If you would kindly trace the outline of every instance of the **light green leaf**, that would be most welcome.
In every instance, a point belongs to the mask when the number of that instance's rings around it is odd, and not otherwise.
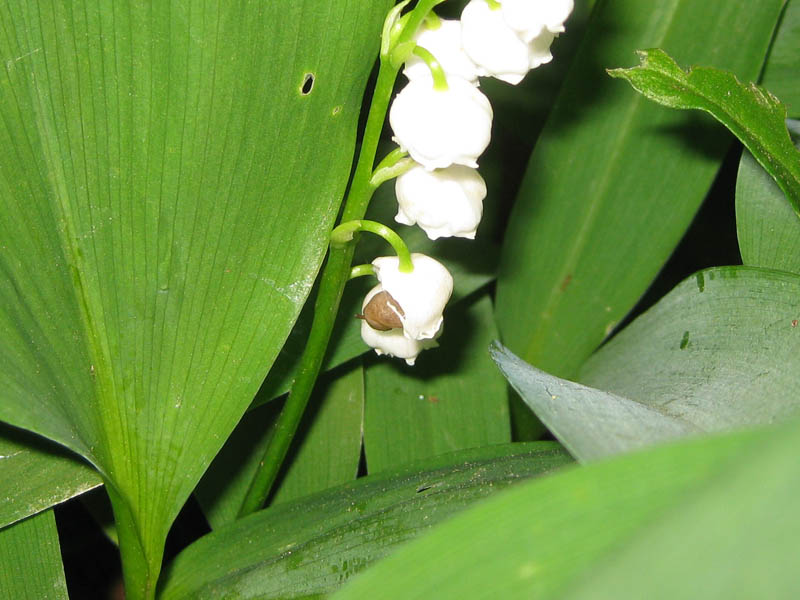
[[[366,571],[332,597],[338,600],[353,599],[500,598],[510,600],[538,598],[559,598],[574,580],[616,549],[620,543],[681,502],[720,468],[743,455],[766,437],[750,434],[736,434],[714,439],[698,440],[660,447],[575,469],[570,469],[521,485],[471,508],[437,527]]]
[[[52,510],[48,510],[0,530],[0,598],[8,599],[69,600],[64,574],[55,520]]]
[[[422,353],[413,368],[396,359],[379,358],[366,369],[366,404],[364,430],[364,443],[368,472],[373,473],[398,468],[414,461],[457,450],[510,442],[510,431],[506,385],[486,352],[486,348],[496,335],[490,298],[485,294],[474,302],[463,303],[446,311],[443,336],[439,339],[440,347]]]
[[[286,502],[356,479],[361,452],[363,413],[363,369],[359,363],[325,374],[318,382],[293,447],[286,461],[283,476],[278,480],[272,503]],[[253,475],[269,441],[282,403],[272,403],[246,414],[211,465],[196,489],[195,494],[212,528],[216,529],[236,519]]]
[[[38,436],[0,423],[0,479],[5,490],[0,507],[0,527],[4,527],[19,520],[37,513],[100,486],[102,481],[97,472],[77,456]]]
[[[745,150],[740,161],[736,187],[736,221],[739,246],[744,264],[788,271],[800,274],[800,224],[784,195],[773,179],[755,160],[750,153]],[[800,122],[789,120],[786,124],[795,137],[800,136]]]
[[[732,72],[698,66],[685,71],[662,49],[638,51],[641,64],[633,68],[608,70],[611,76],[626,79],[638,91],[648,98],[671,108],[704,110],[726,126],[747,148],[756,159],[774,178],[800,218],[800,152],[794,147],[785,125],[788,110],[776,97],[753,83],[743,85]]]
[[[699,432],[691,423],[671,416],[668,411],[646,405],[629,399],[552,376],[525,363],[499,343],[491,349],[492,356],[505,376],[535,414],[578,460],[586,462]]]
[[[586,35],[532,155],[509,222],[498,279],[496,313],[503,342],[524,360],[552,374],[569,378],[636,303],[674,249],[710,187],[730,140],[724,131],[705,119],[654,106],[609,78],[603,69],[628,62],[636,48],[657,46],[667,49],[682,61],[723,67],[747,81],[757,77],[782,5],[782,0],[748,3],[695,0],[610,0],[596,4]]]
[[[84,455],[103,473],[118,522],[129,599],[153,595],[168,527],[212,458],[248,406],[287,335],[314,280],[349,172],[362,91],[378,47],[378,33],[389,1],[363,3],[350,0],[252,3],[111,1],[33,2],[0,1],[0,48],[6,67],[0,77],[0,240],[0,359],[1,419],[46,436]],[[309,93],[302,92],[309,75],[314,81]]]
[[[460,452],[413,465],[406,469],[374,475],[306,499],[271,507],[224,527],[200,539],[181,553],[167,570],[161,600],[183,598],[308,598],[331,592],[353,575],[392,551],[399,545],[463,508],[520,480],[555,470],[570,462],[568,455],[556,444],[548,441],[530,444],[507,444]]]
[[[800,45],[800,3],[796,0],[787,0],[785,8],[762,75],[761,84],[779,98],[788,108],[789,117],[800,117],[800,80],[798,76],[797,49]]]
[[[800,537],[800,517],[797,510],[797,499],[800,494],[800,472],[797,468],[797,457],[800,452],[800,428],[795,426],[772,432],[738,460],[725,465],[692,495],[670,509],[660,520],[622,544],[584,578],[576,589],[557,598],[638,600],[642,598],[670,600],[752,598],[795,599],[800,589],[800,575],[797,570],[797,550]]]
[[[747,267],[723,267],[701,271],[683,282],[604,346],[586,363],[580,374],[580,381],[587,385],[632,399],[689,422],[704,430],[723,430],[778,422],[796,414],[800,406],[800,286],[800,275]]]

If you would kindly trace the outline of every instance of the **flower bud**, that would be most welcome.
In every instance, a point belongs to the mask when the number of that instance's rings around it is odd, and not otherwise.
[[[420,166],[415,166],[397,178],[395,188],[398,201],[398,212],[395,221],[408,225],[419,225],[432,241],[440,237],[460,237],[473,239],[482,216],[482,202],[487,193],[486,184],[478,172],[474,169],[460,165],[454,165],[447,168],[429,171]]]
[[[471,83],[477,83],[478,74],[476,65],[464,51],[461,42],[461,23],[456,20],[440,20],[440,26],[434,29],[423,26],[415,37],[416,43],[427,50],[437,59],[449,80],[451,76],[460,78]],[[429,67],[423,60],[413,55],[408,58],[403,72],[409,80],[416,80],[421,79],[430,80],[431,76]]]
[[[434,259],[422,254],[414,253],[411,258],[414,269],[408,273],[399,271],[399,260],[397,256],[375,258],[373,264],[379,283],[366,296],[362,305],[364,317],[361,327],[362,339],[378,353],[404,358],[408,364],[412,365],[418,354],[424,349],[436,346],[435,338],[441,334],[442,312],[452,292],[453,280],[446,268]],[[374,314],[367,319],[367,313],[379,308],[381,312],[377,329],[369,324]],[[385,328],[397,323],[395,316],[399,321],[399,327]]]
[[[431,78],[422,78],[413,80],[399,92],[391,106],[389,119],[394,135],[393,139],[416,161],[429,170],[447,167],[454,163],[477,168],[477,159],[488,146],[491,132],[492,109],[488,99],[473,84],[456,77],[448,77],[448,89],[443,91],[434,90]]]
[[[433,339],[443,321],[442,312],[452,292],[453,280],[447,269],[435,259],[419,253],[412,253],[411,258],[414,267],[413,271],[406,273],[399,270],[399,260],[397,256],[379,257],[372,261],[378,279],[383,291],[387,291],[403,312],[399,315],[404,335],[412,340]]]
[[[528,42],[508,25],[502,9],[492,9],[485,0],[472,0],[464,9],[461,16],[462,28],[462,43],[465,51],[478,66],[478,75],[488,75],[515,85],[519,83],[531,68],[537,67],[552,60],[549,48],[554,36],[550,31],[539,29],[539,35]]]

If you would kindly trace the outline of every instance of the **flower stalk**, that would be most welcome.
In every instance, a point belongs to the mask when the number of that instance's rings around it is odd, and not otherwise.
[[[336,318],[344,288],[351,275],[351,266],[355,244],[330,244],[328,257],[321,272],[319,289],[314,306],[314,316],[308,340],[301,358],[298,372],[277,422],[276,427],[240,507],[239,516],[243,517],[260,509],[266,500],[277,476],[299,425],[318,376]],[[397,62],[396,48],[406,48],[407,54],[414,50],[413,36],[429,12],[443,0],[420,0],[414,10],[398,19],[399,11],[389,16],[394,21],[385,27],[378,74],[362,140],[361,149],[342,213],[341,223],[363,219],[376,186],[372,183],[376,152],[396,77],[404,59]],[[392,39],[390,44],[386,42],[387,30]]]

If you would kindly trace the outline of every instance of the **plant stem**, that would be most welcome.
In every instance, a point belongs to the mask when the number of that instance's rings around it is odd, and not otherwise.
[[[363,219],[359,219],[345,222],[336,227],[331,233],[330,237],[332,246],[345,244],[353,240],[356,232],[365,231],[376,234],[381,237],[392,246],[399,260],[399,271],[409,273],[413,271],[413,265],[408,247],[402,239],[395,231],[379,222]]]
[[[256,511],[262,507],[276,478],[304,412],[317,378],[333,327],[345,285],[349,278],[355,244],[349,243],[344,245],[332,244],[320,278],[320,285],[314,308],[314,316],[308,341],[300,360],[300,367],[288,397],[278,419],[275,430],[259,465],[239,511],[241,517]],[[341,222],[362,219],[375,188],[370,181],[379,139],[398,69],[386,61],[382,61],[380,67],[362,141],[361,151],[342,215]]]
[[[349,278],[354,249],[354,243],[343,245],[330,245],[328,258],[322,271],[311,330],[306,346],[300,360],[300,368],[277,422],[276,427],[240,508],[239,517],[245,516],[259,510],[267,498],[289,448],[313,389],[327,348],[345,285]],[[365,128],[360,154],[340,222],[363,219],[376,186],[372,182],[376,151],[398,70],[402,63],[382,51],[379,71]],[[420,0],[414,10],[408,13],[405,27],[396,42],[407,46],[409,52],[413,49],[411,40],[422,22],[434,6],[444,0]]]
[[[375,276],[375,270],[373,264],[360,264],[362,265],[353,266],[350,272],[349,279],[352,279],[365,276]]]

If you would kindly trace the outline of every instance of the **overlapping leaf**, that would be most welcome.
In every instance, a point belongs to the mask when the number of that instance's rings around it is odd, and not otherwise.
[[[404,542],[471,504],[522,479],[544,474],[570,463],[569,457],[556,443],[538,442],[531,444],[504,444],[445,455],[399,470],[373,475],[300,501],[276,505],[221,528],[196,542],[180,554],[166,574],[162,599],[235,597],[240,598],[309,598],[334,591],[345,581]]]

